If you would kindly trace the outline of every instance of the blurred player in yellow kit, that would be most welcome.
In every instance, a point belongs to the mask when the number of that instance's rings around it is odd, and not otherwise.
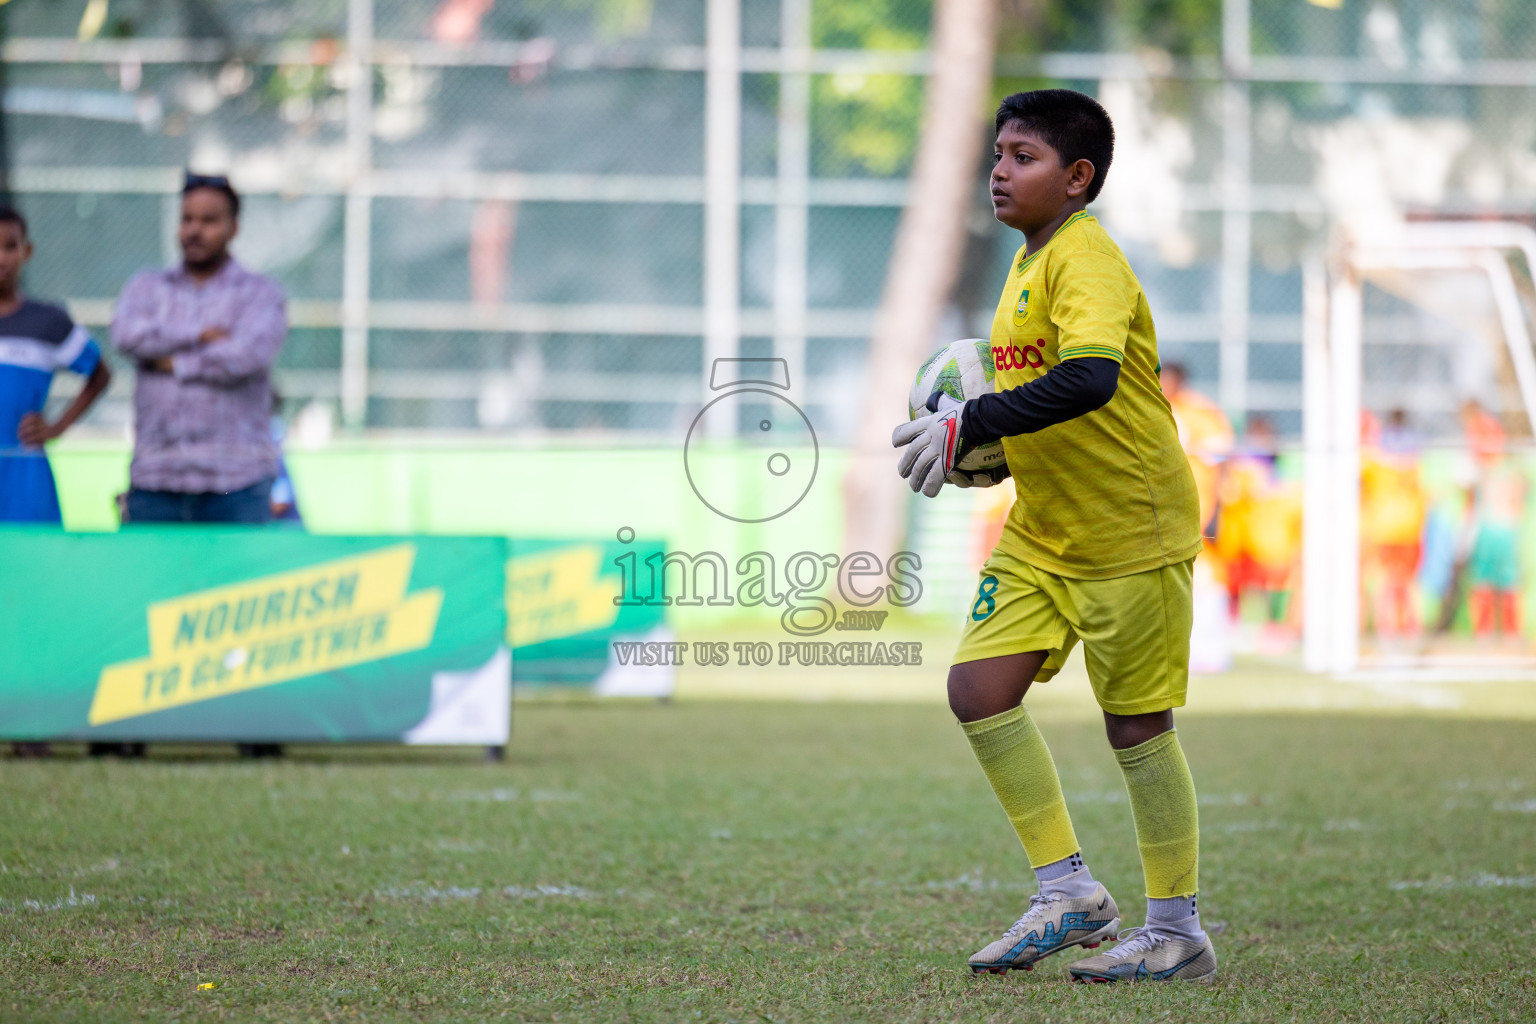
[[[1028,969],[1048,955],[1076,946],[1093,948],[1121,933],[1117,904],[1091,873],[1073,829],[1051,754],[1022,701],[1032,684],[1052,679],[1081,638],[1089,677],[1129,793],[1148,900],[1146,925],[1126,932],[1118,948],[1068,965],[1074,979],[1099,982],[1214,978],[1217,959],[1197,913],[1198,822],[1193,781],[1173,726],[1172,709],[1185,704],[1192,616],[1192,565],[1201,548],[1199,498],[1167,401],[1159,387],[1156,337],[1147,300],[1124,255],[1086,208],[1103,185],[1113,155],[1113,125],[1097,101],[1066,89],[1009,95],[998,109],[991,189],[997,220],[1025,234],[1001,296],[991,335],[997,392],[960,403],[939,391],[929,398],[930,414],[895,429],[899,473],[931,498],[945,485],[989,485],[994,478],[955,469],[973,445],[1001,440],[1017,494],[1000,540],[983,570],[948,679],[949,703],[1030,860],[1040,891],[1005,934],[968,958],[973,972]]]
[[[1289,598],[1300,556],[1302,500],[1299,487],[1282,480],[1278,471],[1278,441],[1272,424],[1264,416],[1251,416],[1242,442],[1224,464],[1220,482],[1220,516],[1214,544],[1226,570],[1230,617],[1236,620],[1243,594],[1253,590],[1263,591],[1266,599],[1266,621],[1260,649],[1278,651],[1289,645],[1285,628]]]
[[[1385,431],[1369,412],[1362,415],[1361,526],[1364,585],[1371,598],[1376,635],[1386,642],[1411,636],[1420,632],[1419,597],[1416,581],[1422,554],[1422,537],[1428,510],[1428,497],[1420,477],[1418,442],[1408,427],[1405,411],[1393,410]]]

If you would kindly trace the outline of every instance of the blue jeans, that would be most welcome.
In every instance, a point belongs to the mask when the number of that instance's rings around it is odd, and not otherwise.
[[[131,489],[127,498],[127,522],[131,525],[150,523],[219,523],[264,524],[271,521],[270,498],[273,480],[266,479],[239,490],[227,493],[188,493]]]

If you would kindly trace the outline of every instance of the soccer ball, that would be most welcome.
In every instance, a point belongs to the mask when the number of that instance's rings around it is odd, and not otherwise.
[[[995,370],[990,342],[982,339],[962,339],[945,345],[924,361],[917,374],[909,394],[909,415],[913,419],[929,414],[926,402],[935,391],[940,391],[961,402],[994,391]],[[1000,441],[974,447],[961,458],[956,468],[970,473],[990,470],[1005,464],[1005,454]]]

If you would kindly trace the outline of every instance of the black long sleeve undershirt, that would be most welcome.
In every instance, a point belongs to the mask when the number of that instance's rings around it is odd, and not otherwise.
[[[1034,432],[1096,410],[1109,402],[1117,390],[1120,364],[1111,358],[1084,357],[1062,361],[1040,378],[1001,392],[982,395],[966,404],[960,434],[967,446],[990,443],[1005,437]]]

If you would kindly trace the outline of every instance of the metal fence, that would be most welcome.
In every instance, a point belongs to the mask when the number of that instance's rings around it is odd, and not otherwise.
[[[330,408],[347,427],[459,430],[546,436],[575,431],[670,432],[693,416],[707,387],[706,362],[721,355],[786,357],[796,393],[826,439],[847,436],[863,385],[863,354],[906,190],[926,72],[930,5],[916,0],[17,0],[4,6],[5,110],[12,188],[32,222],[37,254],[25,281],[33,294],[67,301],[78,318],[105,333],[114,295],[135,269],[175,261],[176,192],[183,167],[230,173],[248,198],[236,254],[286,287],[294,329],[279,361],[278,384],[290,404]],[[1165,362],[1177,361],[1236,418],[1262,412],[1288,436],[1300,433],[1302,264],[1324,253],[1331,231],[1398,215],[1529,215],[1536,197],[1536,5],[1523,0],[1212,0],[1188,6],[1108,0],[1095,3],[1004,3],[995,92],[1054,82],[1096,94],[1116,117],[1120,148],[1097,211],[1125,249],[1151,298]],[[985,334],[1016,238],[991,222],[983,181],[987,138],[978,133],[976,200],[966,264],[946,334]],[[102,429],[126,424],[128,387],[120,384],[92,417]]]

